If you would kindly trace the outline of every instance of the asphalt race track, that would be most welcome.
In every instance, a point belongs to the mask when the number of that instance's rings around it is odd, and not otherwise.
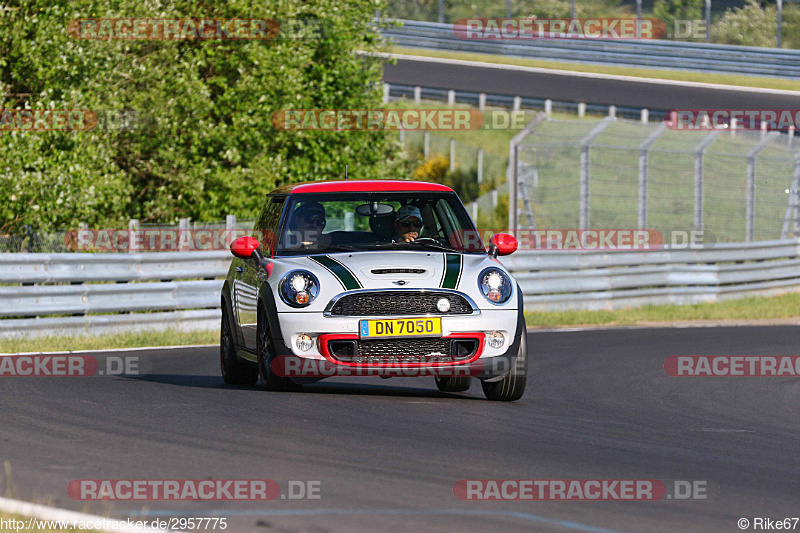
[[[800,100],[797,94],[778,94],[766,92],[749,92],[745,90],[702,87],[678,84],[667,84],[657,81],[607,79],[583,76],[578,73],[561,74],[541,69],[535,72],[491,67],[442,63],[425,60],[398,59],[396,66],[388,63],[384,65],[384,81],[397,84],[535,98],[549,98],[562,101],[668,110],[673,109],[796,109]]]
[[[339,378],[306,387],[302,393],[272,393],[250,387],[225,387],[218,372],[218,350],[212,348],[127,352],[122,355],[139,357],[142,376],[89,378],[5,377],[0,385],[0,459],[11,463],[13,498],[43,498],[56,506],[122,517],[145,510],[151,516],[223,516],[229,519],[228,532],[324,531],[738,531],[737,519],[800,517],[800,378],[691,378],[667,376],[662,364],[669,355],[794,355],[800,353],[799,328],[769,327],[609,330],[529,333],[528,348],[533,361],[527,394],[516,404],[484,401],[479,383],[463,394],[439,394],[431,378]],[[89,503],[71,500],[65,489],[73,479],[186,479],[275,479],[285,492],[289,480],[319,480],[321,499],[261,502],[138,502]],[[460,501],[452,491],[459,479],[644,479],[705,481],[707,499],[644,501]],[[105,354],[94,354],[103,369]]]

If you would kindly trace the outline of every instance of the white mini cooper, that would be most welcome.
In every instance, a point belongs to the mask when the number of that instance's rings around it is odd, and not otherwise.
[[[443,185],[413,181],[353,180],[297,184],[281,187],[268,194],[251,237],[241,237],[230,245],[234,258],[222,290],[221,367],[225,383],[254,385],[259,380],[269,390],[297,390],[302,384],[337,375],[433,376],[441,392],[460,392],[469,389],[472,377],[480,379],[484,393],[489,400],[515,401],[524,394],[527,371],[526,331],[520,287],[496,257],[514,252],[518,246],[513,236],[501,233],[491,237],[488,253],[464,207],[453,190]]]

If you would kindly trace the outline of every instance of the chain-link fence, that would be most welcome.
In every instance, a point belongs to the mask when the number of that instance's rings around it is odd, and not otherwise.
[[[800,234],[798,219],[798,182],[800,178],[800,144],[787,134],[762,131],[692,131],[668,129],[665,124],[607,118],[602,120],[546,120],[524,139],[518,149],[519,180],[518,197],[518,218],[520,227],[543,228],[643,228],[661,230],[699,230],[717,242],[735,242],[778,239]]]

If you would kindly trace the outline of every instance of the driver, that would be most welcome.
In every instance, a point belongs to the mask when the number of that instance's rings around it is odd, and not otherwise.
[[[318,242],[320,235],[326,224],[326,213],[323,205],[317,202],[305,203],[296,208],[292,216],[292,220],[289,246],[312,245]]]
[[[398,210],[394,224],[394,228],[396,235],[394,242],[411,242],[418,238],[423,224],[420,210],[416,207],[412,205],[405,205]]]

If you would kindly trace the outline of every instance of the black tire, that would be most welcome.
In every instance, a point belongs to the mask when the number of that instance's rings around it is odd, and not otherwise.
[[[451,377],[436,377],[435,380],[439,391],[444,392],[462,392],[466,391],[470,388],[472,380],[471,376],[455,376]]]
[[[220,363],[222,376],[225,383],[231,385],[253,385],[257,382],[258,376],[258,370],[252,365],[240,360],[236,354],[236,348],[231,330],[225,303],[223,301],[222,310],[220,346]]]
[[[501,380],[494,382],[481,381],[483,391],[487,399],[495,401],[515,401],[520,399],[523,395],[525,390],[527,377],[527,355],[526,328],[523,327],[517,356],[515,357],[511,371]]]
[[[301,387],[289,379],[278,375],[273,372],[271,366],[272,362],[276,355],[276,352],[270,331],[264,306],[259,305],[257,319],[257,348],[258,369],[257,373],[260,378],[262,387],[267,390],[274,391],[299,391]]]

